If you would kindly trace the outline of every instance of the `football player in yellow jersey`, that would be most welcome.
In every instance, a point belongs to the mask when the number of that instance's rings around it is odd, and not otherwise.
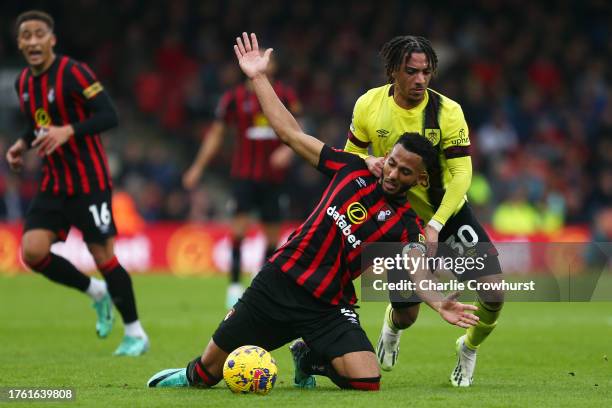
[[[381,50],[389,84],[368,90],[356,101],[345,150],[366,157],[370,147],[374,157],[367,158],[369,168],[375,175],[380,172],[382,157],[387,154],[400,135],[406,132],[417,132],[430,140],[438,150],[439,165],[429,170],[429,183],[411,188],[408,193],[409,199],[418,215],[428,222],[425,232],[429,256],[434,255],[439,241],[454,249],[455,256],[461,256],[468,248],[481,248],[476,252],[488,251],[487,266],[481,271],[473,271],[463,274],[456,273],[458,280],[498,281],[501,270],[495,249],[484,229],[476,219],[466,201],[465,195],[471,183],[472,168],[469,150],[470,143],[467,126],[460,104],[428,88],[429,83],[437,67],[437,56],[428,39],[416,36],[399,36],[386,43]],[[477,349],[495,327],[503,304],[503,292],[489,292],[479,294],[477,301],[479,322],[456,341],[458,362],[449,379],[454,386],[466,387],[471,385],[475,366]],[[417,321],[419,302],[393,302],[387,308],[376,352],[382,369],[391,371],[397,360],[401,332]]]

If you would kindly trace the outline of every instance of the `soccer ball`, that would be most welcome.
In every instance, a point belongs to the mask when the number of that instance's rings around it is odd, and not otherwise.
[[[227,386],[233,393],[252,393],[264,395],[271,391],[275,383],[277,376],[277,366],[275,361],[269,352],[257,346],[247,345],[238,348],[229,354],[225,362],[223,369],[223,376]]]

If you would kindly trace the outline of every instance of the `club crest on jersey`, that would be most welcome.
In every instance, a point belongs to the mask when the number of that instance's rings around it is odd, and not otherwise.
[[[385,210],[380,210],[380,211],[377,216],[377,220],[380,221],[384,221],[388,219],[391,215],[391,210],[387,209]]]
[[[425,137],[435,146],[440,142],[441,136],[441,130],[439,129],[435,129],[427,128],[429,129],[425,129],[424,134]]]
[[[47,96],[47,98],[49,103],[53,103],[55,99],[55,92],[54,88],[51,88],[48,93]]]

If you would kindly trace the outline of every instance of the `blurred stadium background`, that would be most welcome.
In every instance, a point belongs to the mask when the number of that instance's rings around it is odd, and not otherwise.
[[[227,217],[231,134],[196,191],[190,193],[181,188],[180,177],[195,155],[222,92],[242,80],[232,49],[233,38],[244,30],[257,32],[265,46],[274,47],[281,68],[278,77],[294,85],[304,108],[303,123],[309,132],[337,147],[343,147],[355,99],[367,89],[384,83],[382,63],[377,54],[382,44],[396,34],[419,34],[431,38],[441,63],[431,87],[460,102],[470,128],[474,169],[470,200],[496,239],[588,241],[610,241],[612,234],[612,79],[608,64],[612,60],[611,7],[605,0],[557,1],[553,9],[525,0],[412,2],[355,0],[350,2],[268,0],[254,6],[250,1],[138,1],[67,0],[63,1],[4,1],[0,6],[0,169],[2,257],[0,269],[11,270],[18,266],[15,256],[21,220],[36,189],[40,169],[38,158],[30,154],[24,173],[11,174],[4,159],[5,150],[17,136],[22,125],[13,83],[24,62],[15,45],[14,19],[24,9],[41,8],[56,17],[57,51],[86,62],[94,69],[118,105],[121,126],[104,136],[118,197],[115,204],[117,223],[125,238],[117,253],[141,258],[123,261],[132,269],[167,268],[189,272],[222,268],[228,262],[223,240],[228,233],[221,222]],[[296,159],[285,187],[290,200],[289,223],[304,218],[325,181],[318,174]],[[263,248],[260,235],[254,234],[248,248]],[[257,260],[246,269],[256,269]],[[75,253],[73,246],[64,251]]]
[[[354,0],[349,2],[314,0],[219,1],[193,0],[75,0],[35,1],[7,0],[0,2],[0,301],[0,386],[74,387],[78,406],[235,406],[237,399],[221,386],[205,391],[153,392],[144,388],[145,379],[164,366],[180,366],[195,356],[224,314],[225,276],[135,276],[156,271],[182,275],[207,274],[227,267],[229,247],[226,204],[229,198],[230,135],[195,193],[181,189],[180,177],[195,155],[222,92],[243,79],[236,66],[232,45],[236,35],[245,30],[257,32],[263,45],[274,48],[281,67],[278,77],[294,85],[304,108],[303,123],[309,132],[338,147],[343,147],[355,99],[367,89],[385,82],[378,49],[394,35],[415,34],[430,37],[440,57],[440,69],[431,87],[461,103],[470,128],[474,169],[470,200],[495,240],[566,242],[611,241],[612,233],[612,8],[607,0],[536,2],[523,0],[423,1]],[[121,262],[132,272],[143,322],[152,340],[152,350],[140,359],[109,358],[122,333],[119,324],[106,342],[94,339],[93,313],[85,297],[74,296],[34,274],[4,275],[24,270],[18,259],[21,220],[35,191],[40,170],[38,158],[31,154],[22,175],[10,174],[3,154],[22,129],[13,80],[25,64],[15,45],[14,18],[31,7],[46,10],[56,18],[57,50],[90,64],[112,96],[120,113],[120,127],[103,135],[116,185],[115,214],[121,234],[116,250]],[[610,362],[612,327],[609,303],[507,303],[500,326],[483,347],[474,388],[459,392],[448,385],[448,374],[455,360],[453,346],[459,330],[443,323],[433,312],[424,309],[417,325],[404,336],[399,367],[383,376],[383,393],[340,392],[324,378],[315,393],[305,393],[292,387],[292,358],[285,348],[274,352],[280,372],[276,390],[266,399],[239,399],[251,406],[394,406],[409,403],[414,406],[495,406],[610,407],[612,382]],[[287,230],[309,211],[325,180],[297,159],[285,190],[291,199]],[[362,323],[371,340],[376,340],[385,303],[367,302],[360,310]],[[81,268],[93,270],[92,261],[80,240],[72,239],[56,248]],[[263,237],[255,230],[245,242],[245,269],[256,271],[264,248]],[[599,300],[610,299],[612,280],[609,272]]]

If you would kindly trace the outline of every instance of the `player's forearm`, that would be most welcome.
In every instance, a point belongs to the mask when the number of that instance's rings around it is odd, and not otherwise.
[[[31,147],[31,143],[33,142],[35,138],[34,129],[31,125],[28,125],[21,133],[18,139],[18,142],[20,139],[23,143],[25,148],[28,149]]]
[[[93,114],[90,117],[82,121],[71,124],[74,130],[75,137],[97,134],[115,127],[118,125],[118,114],[112,102],[106,93],[104,92],[99,94],[96,98],[89,100],[87,106]]]
[[[413,263],[419,266],[416,269],[410,272],[410,279],[413,283],[415,288],[415,292],[420,299],[437,312],[440,310],[444,298],[444,296],[441,292],[429,289],[436,286],[433,286],[440,281],[426,268],[421,267],[421,263]],[[425,254],[424,249],[417,249],[415,248],[409,249],[411,245],[416,245],[412,243],[404,249],[403,254],[406,254],[410,258],[416,259],[423,258]]]
[[[451,159],[447,161],[448,167],[452,177],[450,181],[445,187],[445,193],[438,209],[431,219],[443,225],[447,222],[447,221],[455,212],[470,187],[472,175],[472,170],[471,157],[464,157]]]

